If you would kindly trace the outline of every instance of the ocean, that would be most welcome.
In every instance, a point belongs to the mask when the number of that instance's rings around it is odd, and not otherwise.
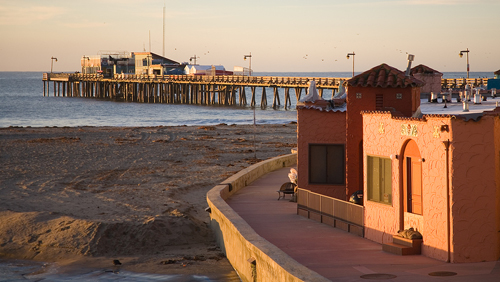
[[[0,127],[19,126],[41,127],[114,126],[150,126],[213,125],[222,123],[231,124],[253,124],[254,112],[251,107],[205,106],[199,105],[116,102],[96,99],[82,98],[54,97],[51,83],[49,96],[43,97],[43,72],[0,72]],[[263,110],[258,107],[255,111],[256,124],[282,124],[296,121],[295,98],[294,91],[290,92],[292,105],[288,110],[284,109],[284,94],[282,89],[280,94],[281,107],[275,109],[268,107]],[[283,76],[306,77],[351,77],[351,72],[255,72],[254,76]],[[450,72],[444,73],[443,78],[461,78],[466,76],[466,72]],[[470,74],[470,78],[493,77],[493,72],[474,72]],[[272,105],[273,93],[267,90],[268,105]],[[256,100],[259,104],[262,90],[258,88],[256,92]],[[251,91],[246,89],[247,97],[249,104]],[[328,98],[332,94],[327,92],[323,95]]]

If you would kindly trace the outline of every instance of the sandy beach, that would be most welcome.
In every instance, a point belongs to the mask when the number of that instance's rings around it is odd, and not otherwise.
[[[114,268],[113,259],[121,262],[120,268],[128,271],[167,274],[203,274],[232,272],[232,268],[216,244],[208,224],[210,215],[206,212],[206,192],[234,173],[256,162],[276,156],[290,153],[290,149],[296,146],[296,124],[274,125],[220,125],[212,126],[140,127],[116,127],[0,128],[0,258],[32,260],[55,263],[68,269],[85,267],[94,268]]]

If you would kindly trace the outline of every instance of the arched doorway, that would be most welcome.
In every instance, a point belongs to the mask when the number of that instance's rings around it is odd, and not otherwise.
[[[402,212],[413,213],[413,214],[422,215],[423,211],[422,202],[422,160],[418,146],[414,140],[409,140],[404,147],[401,160],[403,170],[402,177],[403,175],[402,188]]]

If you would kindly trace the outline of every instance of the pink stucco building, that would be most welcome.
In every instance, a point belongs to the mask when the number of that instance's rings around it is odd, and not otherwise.
[[[500,108],[496,108],[496,99],[490,99],[477,105],[471,103],[469,112],[464,112],[462,103],[435,104],[419,99],[421,81],[412,77],[405,77],[403,72],[383,64],[357,76],[347,81],[347,99],[344,105],[336,107],[326,101],[309,102],[298,105],[298,213],[307,217],[336,226],[382,244],[391,244],[393,237],[398,231],[412,227],[423,235],[421,250],[422,255],[450,262],[474,262],[499,260],[500,256]],[[364,191],[363,207],[344,202],[351,193],[359,189]],[[360,219],[350,219],[348,213],[359,214]],[[345,206],[345,210],[340,210],[341,205]]]

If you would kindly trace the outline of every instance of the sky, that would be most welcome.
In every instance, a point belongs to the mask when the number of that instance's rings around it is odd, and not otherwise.
[[[384,62],[403,71],[407,65],[407,54],[415,55],[412,66],[423,64],[442,72],[466,71],[466,56],[459,57],[460,51],[469,49],[470,71],[493,72],[500,69],[500,0],[307,0],[255,0],[249,1],[227,0],[59,0],[0,0],[0,71],[50,71],[53,56],[59,59],[53,65],[54,72],[80,71],[81,56],[96,55],[100,52],[132,52],[149,51],[162,55],[165,47],[165,57],[180,62],[188,62],[191,57],[196,56],[198,65],[224,65],[228,71],[235,66],[249,67],[250,60],[244,60],[244,55],[252,55],[251,61],[253,72],[332,72],[353,71],[353,57],[347,58],[348,53],[355,53],[354,69],[360,73]]]

